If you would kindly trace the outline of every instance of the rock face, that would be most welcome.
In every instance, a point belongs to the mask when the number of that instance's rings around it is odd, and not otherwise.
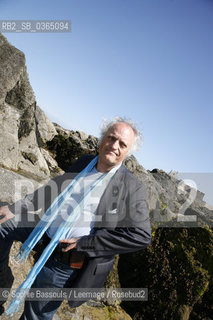
[[[186,320],[211,319],[213,295],[213,231],[213,211],[203,200],[204,193],[195,190],[177,179],[177,175],[173,173],[168,174],[162,170],[156,169],[148,171],[139,164],[132,155],[124,161],[125,166],[140,180],[144,183],[147,189],[148,203],[152,225],[153,237],[152,244],[145,250],[130,254],[121,255],[118,263],[118,256],[113,270],[106,281],[106,287],[147,287],[149,292],[149,298],[147,302],[123,302],[122,307],[135,319],[175,319]],[[0,198],[1,204],[14,202],[35,189],[52,177],[63,172],[80,156],[84,154],[96,154],[98,149],[98,139],[83,132],[67,130],[51,122],[37,105],[28,77],[25,64],[24,54],[9,44],[5,38],[0,34],[0,172],[1,181],[0,192]],[[99,303],[91,302],[71,311],[65,301],[55,316],[58,320],[75,319],[131,319],[120,306],[120,302],[104,301]],[[11,255],[10,263],[16,278],[16,288],[24,278],[18,275],[26,275],[23,266],[16,265]],[[17,183],[21,183],[24,187],[17,193]],[[17,243],[11,251],[17,252]]]
[[[1,179],[0,190],[0,201],[3,203],[14,203],[14,202],[19,200],[26,195],[26,194],[31,193],[40,186],[42,185],[37,182],[37,181],[31,179],[27,179],[27,178],[21,175],[5,169],[1,167],[0,168],[0,175]]]
[[[55,129],[56,127],[57,134],[52,140],[47,142],[46,144],[48,148],[54,156],[58,164],[62,169],[66,171],[77,158],[85,154],[97,154],[97,148],[98,139],[95,137],[84,133],[79,131],[74,132],[74,131],[65,130],[57,124],[55,124]]]
[[[47,160],[42,150],[47,140],[51,140],[56,134],[55,127],[36,104],[34,94],[29,81],[25,64],[25,58],[23,53],[14,47],[10,45],[4,37],[0,34],[0,112],[0,141],[1,145],[0,160],[0,164],[5,168],[16,172],[38,181],[44,182],[53,174],[59,170],[56,162],[52,158],[49,162],[53,165],[48,166]]]

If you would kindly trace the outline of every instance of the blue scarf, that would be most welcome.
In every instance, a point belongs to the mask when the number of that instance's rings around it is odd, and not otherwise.
[[[26,279],[17,290],[14,298],[6,311],[6,314],[13,316],[14,313],[18,311],[25,297],[32,285],[36,277],[58,244],[60,239],[64,239],[69,229],[71,229],[75,222],[79,217],[87,201],[90,196],[90,192],[95,188],[97,188],[97,192],[100,197],[113,175],[114,175],[115,171],[103,174],[95,181],[88,192],[83,195],[78,204],[74,207],[72,209],[67,219],[61,223],[59,227],[48,245],[45,249],[37,262],[29,273]],[[67,200],[75,189],[76,183],[91,171],[97,162],[98,156],[96,156],[88,165],[88,166],[79,173],[62,193],[57,197],[36,226],[22,246],[16,258],[21,262],[27,259],[30,252],[41,238],[47,229],[51,224]]]

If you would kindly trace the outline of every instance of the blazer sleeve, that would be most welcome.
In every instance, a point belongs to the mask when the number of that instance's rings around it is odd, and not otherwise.
[[[17,215],[18,214],[25,214],[30,212],[34,212],[34,213],[38,212],[41,217],[49,207],[54,200],[60,193],[68,184],[70,182],[71,174],[64,173],[63,175],[54,178],[44,185],[40,187],[32,193],[27,194],[25,197],[8,206],[11,212],[12,212]]]
[[[64,174],[56,176],[56,177],[50,180],[44,185],[40,187],[32,193],[28,194],[23,198],[8,206],[11,212],[17,215],[21,214],[25,214],[31,212],[35,212],[39,213],[40,219],[42,216],[50,206],[55,199],[68,185],[77,174],[91,161],[94,156],[86,155],[78,159]]]
[[[106,256],[117,254],[132,252],[144,249],[150,244],[151,240],[151,232],[148,231],[141,228],[136,228],[130,227],[132,228],[115,228],[114,230],[108,229],[101,229],[97,231],[95,235],[82,237],[77,243],[77,251],[84,252],[87,256],[91,257],[95,257]]]
[[[91,257],[106,256],[114,254],[125,253],[131,252],[139,250],[144,249],[150,244],[151,240],[151,229],[150,225],[149,212],[146,200],[146,193],[143,184],[137,184],[134,189],[129,190],[129,195],[126,199],[128,210],[128,220],[130,216],[133,220],[131,226],[127,227],[103,228],[99,228],[91,235],[85,236],[79,239],[77,243],[77,251],[83,251],[87,256]],[[133,221],[136,216],[137,220]],[[135,214],[130,214],[133,212]]]

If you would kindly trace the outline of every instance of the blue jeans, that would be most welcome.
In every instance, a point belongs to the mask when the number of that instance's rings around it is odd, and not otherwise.
[[[37,277],[32,287],[35,288],[62,288],[67,287],[68,283],[74,279],[78,275],[78,270],[72,269],[67,265],[63,264],[60,262],[56,261],[52,258],[50,258],[40,272]],[[24,311],[22,315],[21,320],[52,320],[53,316],[61,304],[63,300],[57,301],[47,301],[43,300],[39,301],[31,301],[25,300],[25,306]]]
[[[53,254],[48,260],[45,265],[37,276],[32,286],[34,288],[61,288],[68,287],[68,283],[73,280],[78,274],[79,270],[73,269],[67,264],[62,263],[55,260]],[[8,262],[10,249],[14,240],[24,242],[27,238],[31,232],[33,227],[28,225],[24,227],[20,225],[12,219],[5,223],[0,226],[0,280],[9,276],[3,273],[11,269],[7,268]],[[51,320],[53,316],[61,304],[63,300],[59,301],[48,301],[44,300],[36,301],[30,301],[26,300],[25,303],[24,311],[20,319],[23,320]],[[1,287],[1,281],[0,284]]]

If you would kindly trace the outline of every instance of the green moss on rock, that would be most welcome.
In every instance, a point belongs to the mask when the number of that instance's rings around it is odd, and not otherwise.
[[[121,304],[130,315],[137,319],[183,319],[193,308],[199,300],[200,302],[207,291],[212,277],[213,257],[213,233],[211,229],[207,228],[158,228],[155,232],[155,236],[151,244],[146,250],[121,256],[119,262],[119,271],[121,287],[147,287],[149,292],[148,302],[124,302]],[[188,307],[184,308],[187,312],[183,318],[183,312],[179,310],[183,305]]]

